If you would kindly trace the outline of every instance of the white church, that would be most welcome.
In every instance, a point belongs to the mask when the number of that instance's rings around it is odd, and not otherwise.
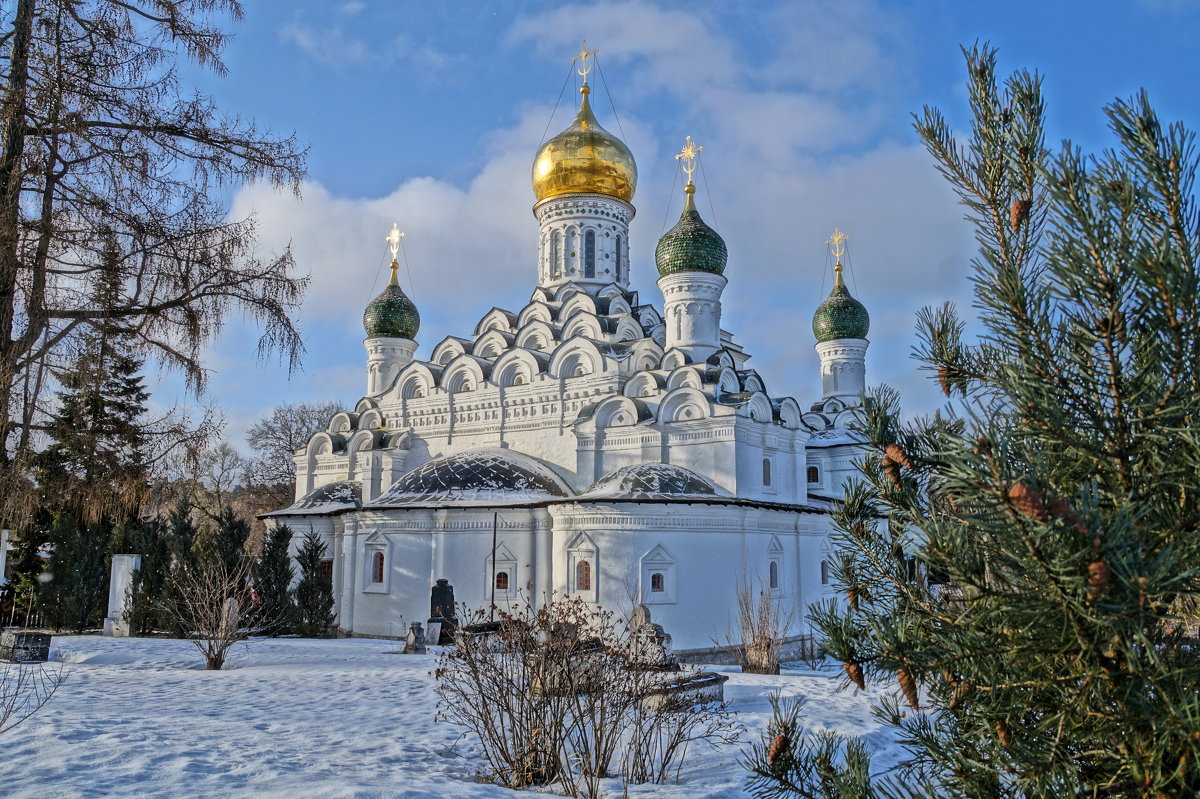
[[[821,398],[806,409],[792,397],[773,397],[746,353],[721,326],[721,291],[738,272],[720,235],[702,220],[693,201],[696,146],[689,141],[680,156],[688,177],[684,213],[655,247],[661,305],[631,289],[629,224],[635,214],[636,164],[627,145],[599,125],[590,106],[585,50],[580,108],[571,125],[541,146],[533,161],[534,216],[538,225],[537,281],[527,305],[516,311],[492,307],[468,336],[446,336],[418,358],[419,312],[398,284],[395,233],[389,286],[365,308],[367,392],[352,410],[338,413],[295,456],[297,479],[294,505],[266,515],[267,523],[291,525],[295,544],[311,528],[329,545],[338,628],[347,635],[402,636],[410,622],[429,619],[431,586],[448,579],[458,600],[476,608],[572,594],[624,614],[645,603],[682,654],[710,648],[733,627],[739,583],[770,591],[802,625],[807,606],[825,595],[830,507],[852,469],[856,441],[846,428],[863,389],[869,315],[842,282],[839,256],[833,292],[816,310],[812,324],[821,365]]]

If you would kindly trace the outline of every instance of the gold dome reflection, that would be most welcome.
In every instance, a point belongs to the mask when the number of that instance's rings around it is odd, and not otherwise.
[[[585,84],[581,89],[582,99],[580,109],[570,126],[546,142],[539,150],[535,158],[532,175],[534,192],[538,202],[565,194],[590,193],[607,195],[629,202],[634,194],[637,178],[636,164],[628,147],[619,139],[601,127],[594,117],[588,98],[590,87]]]

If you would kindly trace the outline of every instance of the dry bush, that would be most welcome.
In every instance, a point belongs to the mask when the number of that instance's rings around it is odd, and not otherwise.
[[[748,579],[744,577],[735,586],[737,601],[737,631],[728,633],[725,648],[741,667],[744,673],[765,674],[779,674],[782,645],[793,622],[794,613],[790,611],[785,612],[777,598],[763,580]]]
[[[638,669],[635,648],[623,624],[609,611],[568,596],[536,609],[526,603],[513,613],[501,613],[499,621],[487,622],[487,612],[462,609],[463,626],[456,635],[455,646],[442,655],[436,672],[440,719],[458,725],[478,740],[488,771],[483,777],[510,788],[556,785],[569,796],[597,797],[602,778],[620,775],[627,783],[663,782],[680,767],[691,742],[717,745],[736,742],[741,730],[725,704],[698,705],[677,696],[657,703],[645,701],[667,682],[686,677],[693,672]]]
[[[37,712],[48,702],[66,677],[61,664],[54,666],[38,663],[0,663],[0,734],[8,731]]]
[[[205,657],[206,670],[218,670],[223,667],[227,651],[236,643],[247,639],[252,632],[242,624],[250,609],[250,596],[252,561],[244,556],[231,564],[218,557],[208,557],[197,563],[185,564],[172,571],[169,581],[176,600],[167,607],[175,625],[184,630]]]

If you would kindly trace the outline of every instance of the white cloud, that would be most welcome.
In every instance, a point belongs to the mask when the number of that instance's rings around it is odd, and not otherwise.
[[[286,42],[293,44],[306,55],[318,63],[330,67],[337,68],[364,61],[370,52],[366,43],[349,35],[342,29],[336,26],[319,30],[303,22],[301,17],[298,13],[292,20],[280,29],[280,37]]]

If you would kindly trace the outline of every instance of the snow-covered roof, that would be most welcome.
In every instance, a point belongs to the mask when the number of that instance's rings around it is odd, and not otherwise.
[[[362,487],[359,481],[339,481],[319,487],[307,494],[287,508],[262,515],[268,517],[294,515],[323,515],[355,508],[361,504]]]
[[[669,497],[718,497],[727,495],[705,478],[691,471],[678,466],[661,463],[645,463],[623,467],[613,471],[596,481],[580,498],[589,499],[612,497],[651,500]]]
[[[368,505],[373,508],[432,504],[479,505],[498,505],[533,502],[570,497],[572,492],[563,480],[548,467],[531,457],[508,450],[490,447],[480,447],[431,461],[409,472],[377,499]]]

